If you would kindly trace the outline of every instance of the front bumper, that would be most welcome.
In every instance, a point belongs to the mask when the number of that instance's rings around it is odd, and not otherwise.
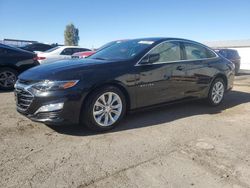
[[[85,98],[86,94],[76,88],[62,91],[40,92],[40,93],[29,88],[20,88],[20,87],[15,89],[15,93],[17,105],[17,111],[21,114],[34,121],[52,125],[71,124],[78,124],[83,100]],[[33,97],[31,101],[26,109],[20,108],[20,104],[19,100],[22,100],[22,93],[19,97],[20,92],[18,89],[24,90],[30,93]],[[52,104],[56,104],[57,103],[63,103],[62,109],[53,111],[40,112],[37,110],[43,106]]]
[[[25,116],[33,121],[37,122],[41,122],[47,124],[55,125],[68,124],[74,124],[74,121],[66,121],[64,117],[61,115],[62,111],[58,111],[46,112],[35,114],[28,114],[21,111],[17,108],[17,111],[21,114]]]

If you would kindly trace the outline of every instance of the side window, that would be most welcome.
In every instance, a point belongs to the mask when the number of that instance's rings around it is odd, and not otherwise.
[[[61,55],[71,55],[75,52],[71,49],[73,48],[65,48],[61,53]]]
[[[224,50],[220,50],[219,52],[223,57],[227,58],[227,52]]]
[[[229,50],[228,53],[228,58],[235,59],[233,58],[238,58],[239,56],[237,51]]]
[[[79,49],[78,48],[74,48],[73,50],[73,54],[79,52]]]
[[[36,46],[29,46],[28,49],[31,50],[35,50]]]
[[[45,51],[50,48],[47,46],[40,46],[40,50],[43,51]]]
[[[44,46],[40,44],[37,44],[36,47],[35,45],[33,50],[39,51],[43,51],[44,50]]]
[[[149,54],[159,54],[160,56],[159,60],[156,62],[154,63],[164,62],[168,62],[177,61],[181,60],[180,50],[180,46],[178,42],[165,42],[155,47],[151,52],[150,50]]]
[[[208,49],[200,45],[196,44],[188,43],[184,43],[186,55],[186,59],[189,60],[196,60],[208,58],[216,57],[215,53]]]
[[[77,48],[75,48],[74,51],[74,53],[86,51],[85,49]]]

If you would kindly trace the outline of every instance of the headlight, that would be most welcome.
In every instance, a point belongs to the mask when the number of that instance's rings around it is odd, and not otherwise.
[[[74,86],[78,83],[79,80],[60,81],[52,81],[47,80],[40,82],[33,85],[32,87],[40,91],[46,92],[47,91],[61,90],[70,88]]]

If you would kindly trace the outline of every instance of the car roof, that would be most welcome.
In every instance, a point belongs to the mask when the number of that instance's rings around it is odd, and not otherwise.
[[[131,39],[134,40],[138,40],[147,41],[151,41],[159,43],[164,41],[168,41],[173,40],[185,42],[194,43],[205,46],[208,48],[207,46],[201,43],[194,41],[186,39],[181,38],[167,37],[151,37],[149,38],[143,38]]]
[[[166,37],[151,37],[147,38],[138,38],[134,40],[149,40],[154,41],[169,40],[174,40],[189,41],[194,42],[196,41],[192,41],[187,39],[180,38]]]
[[[3,48],[10,49],[8,50],[13,50],[21,52],[31,53],[33,53],[22,49],[10,46],[3,44],[0,43],[0,47]]]
[[[84,47],[76,46],[57,46],[60,48],[82,48]]]
[[[222,49],[215,49],[217,50],[221,51],[219,50],[229,51],[233,51],[237,52],[237,50],[224,48],[220,48]]]
[[[52,46],[50,44],[40,43],[33,43],[31,44],[27,44],[26,46],[39,45]]]
[[[64,50],[66,48],[76,48],[83,49],[88,51],[92,51],[90,49],[78,46],[57,46],[60,47],[56,50]]]

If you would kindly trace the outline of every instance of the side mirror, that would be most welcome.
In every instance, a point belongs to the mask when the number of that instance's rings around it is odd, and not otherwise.
[[[157,62],[160,58],[160,54],[156,53],[158,54],[149,54],[144,57],[141,61],[140,63],[143,64],[151,64]]]

